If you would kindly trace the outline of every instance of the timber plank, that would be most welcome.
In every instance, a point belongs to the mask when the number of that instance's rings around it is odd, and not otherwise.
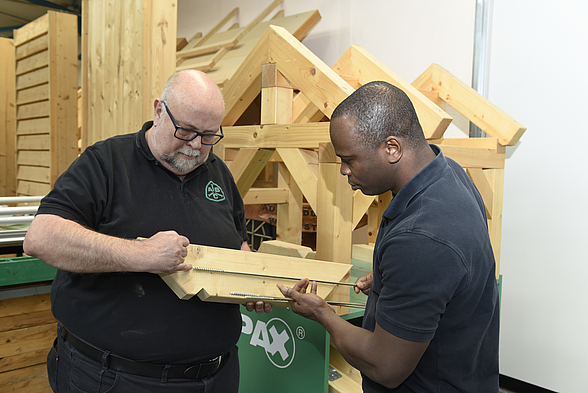
[[[7,371],[19,369],[32,366],[46,363],[47,354],[48,354],[52,346],[48,346],[50,347],[43,348],[33,351],[11,356],[4,357],[0,359],[0,373],[3,373]]]
[[[24,312],[20,314],[9,316],[4,316],[0,317],[0,332],[18,329],[52,323],[56,322],[56,321],[50,309],[48,310],[30,312]]]
[[[197,294],[202,300],[240,304],[245,302],[244,297],[229,295],[231,291],[254,293],[267,296],[282,296],[276,285],[278,282],[291,284],[303,277],[319,280],[339,281],[349,274],[351,265],[331,262],[293,258],[277,255],[241,251],[207,246],[188,245],[188,254],[185,261],[193,266],[243,272],[293,277],[291,281],[265,277],[257,277],[192,270],[188,271],[160,274],[162,278],[176,294],[180,299],[189,299]],[[336,286],[331,284],[318,283],[318,295],[325,298]],[[288,306],[286,302],[279,301],[273,303],[282,306]]]
[[[20,75],[25,73],[30,72],[43,67],[48,66],[49,57],[48,55],[49,53],[47,49],[43,51],[23,59],[17,61],[15,74]]]
[[[320,122],[318,123],[282,124],[258,126],[246,126],[222,127],[225,131],[225,136],[220,142],[227,148],[297,148],[318,149],[320,144],[330,142],[329,129],[329,122]]]
[[[246,194],[243,198],[244,205],[261,204],[273,204],[288,203],[288,198],[289,190],[286,188],[256,188],[250,187]]]
[[[279,148],[277,151],[295,181],[313,210],[316,211],[317,205],[317,184],[318,178],[312,171],[307,160],[308,156],[302,154],[299,149],[293,149]]]
[[[27,181],[19,181],[17,188],[17,195],[21,196],[22,195],[45,195],[49,193],[52,188],[51,184],[40,183]]]
[[[41,117],[43,118],[25,119],[21,120],[18,122],[16,135],[20,135],[45,134],[49,134],[51,129],[50,126],[50,121],[49,117]]]
[[[51,346],[56,335],[56,328],[57,324],[53,323],[20,329],[0,332],[0,343],[3,343],[0,347],[0,357],[5,357],[38,350],[40,348],[46,348]]]
[[[23,150],[18,152],[17,157],[17,165],[24,165],[39,166],[50,167],[51,160],[50,151],[31,151]],[[43,194],[33,194],[36,195],[45,195]]]
[[[41,364],[2,373],[0,373],[0,391],[19,392],[28,392],[32,391],[34,392],[41,391],[38,385],[42,385],[43,380],[48,386],[47,375],[47,368],[45,364]]]
[[[31,72],[30,72],[17,76],[16,81],[16,91],[23,89],[34,86],[43,84],[48,83],[49,79],[49,67],[44,67]]]
[[[0,314],[4,317],[17,315],[27,313],[46,311],[51,309],[50,298],[50,294],[43,294],[39,295],[31,296],[3,300],[0,300]]]
[[[17,91],[16,98],[16,104],[21,105],[34,102],[48,100],[49,98],[49,86],[48,82],[43,84],[28,88]]]
[[[40,134],[42,135],[21,135],[17,137],[17,150],[50,150],[51,144],[50,135]]]
[[[17,176],[17,180],[26,180],[43,183],[50,183],[50,168],[45,167],[29,166],[20,165],[18,169]]]
[[[48,117],[50,114],[50,101],[48,100],[26,104],[17,106],[17,120],[31,119],[35,118]]]
[[[270,62],[276,62],[279,70],[291,84],[303,92],[309,100],[329,118],[337,105],[355,91],[350,85],[284,28],[272,25],[269,29],[270,49]]]
[[[39,52],[47,50],[48,46],[48,35],[46,33],[24,44],[16,46],[15,51],[15,56],[16,60],[20,60]]]
[[[49,14],[47,13],[27,24],[25,29],[21,28],[14,30],[14,42],[15,46],[19,46],[33,39],[46,33],[48,28],[49,20]]]

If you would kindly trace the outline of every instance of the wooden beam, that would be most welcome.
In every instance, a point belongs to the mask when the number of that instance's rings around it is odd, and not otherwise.
[[[277,209],[277,224],[276,231],[277,239],[283,241],[295,244],[301,244],[302,238],[303,202],[303,194],[298,184],[294,179],[287,167],[282,163],[278,163],[278,187],[282,187],[287,188],[289,192],[288,197],[288,202],[285,204],[278,204]]]
[[[355,229],[376,198],[378,196],[369,196],[364,194],[359,190],[353,191],[353,205],[352,224],[352,228]]]
[[[368,222],[367,235],[366,244],[375,243],[383,214],[392,199],[392,195],[391,190],[385,193],[378,196],[377,197],[372,205],[368,209]]]
[[[223,127],[226,136],[220,142],[227,148],[249,148],[253,147],[258,148],[299,148],[318,149],[320,144],[330,142],[329,129],[329,122],[322,122],[320,123],[284,124],[257,126],[245,126]]]
[[[299,149],[285,148],[278,148],[277,151],[295,181],[313,210],[316,211],[317,205],[317,176],[312,171],[309,166],[311,163],[307,161],[308,156],[303,154]]]
[[[285,29],[277,26],[270,26],[270,62],[278,63],[278,70],[297,88],[305,94],[307,98],[329,118],[337,105],[354,91],[352,87]]]
[[[257,204],[276,204],[287,203],[289,199],[289,189],[285,187],[279,188],[253,188],[253,187],[248,190],[247,194],[243,197],[243,201],[245,205]]]
[[[255,293],[266,296],[283,296],[276,286],[277,282],[292,286],[299,278],[306,278],[340,282],[349,272],[351,266],[332,262],[290,257],[279,255],[248,252],[217,247],[194,245],[189,245],[185,262],[195,267],[210,268],[238,272],[293,277],[289,280],[233,274],[228,274],[194,270],[160,275],[179,298],[187,300],[197,294],[201,300],[230,303],[243,303],[247,301],[242,297],[231,295],[232,291]],[[335,285],[322,283],[318,283],[318,295],[324,298],[332,291]],[[288,302],[282,302],[276,305],[288,306]]]
[[[236,184],[241,195],[242,196],[246,195],[248,191],[251,187],[261,172],[265,167],[269,159],[275,151],[274,149],[259,149],[245,169],[244,174],[236,180]]]
[[[351,62],[352,70],[351,75],[359,77],[359,82],[362,86],[371,81],[382,80],[389,82],[404,91],[411,100],[414,106],[426,138],[440,138],[452,121],[452,117],[432,102],[426,97],[416,88],[402,78],[365,49],[359,46],[352,45],[349,50],[351,51]]]
[[[453,159],[459,163],[463,168],[482,168],[486,169],[490,168],[499,169],[497,168],[503,169],[505,162],[505,153],[497,153],[489,149],[471,147],[459,146],[439,145],[444,155]]]
[[[269,62],[269,36],[270,32],[266,32],[251,51],[239,68],[225,84],[222,90],[225,103],[225,116],[223,120],[223,126],[232,126],[248,107],[261,91],[261,75],[262,65]]]
[[[490,184],[485,174],[483,169],[479,168],[466,168],[466,171],[483,198],[488,219],[491,219],[493,215],[493,203],[494,195]]]
[[[412,83],[418,88],[424,88],[431,87],[431,90],[438,92],[441,99],[446,102],[489,135],[493,137],[497,137],[502,145],[515,145],[526,131],[525,127],[484,97],[442,67],[433,63],[422,75]]]

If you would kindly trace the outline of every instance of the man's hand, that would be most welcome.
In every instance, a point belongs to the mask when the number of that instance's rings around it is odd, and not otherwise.
[[[305,278],[296,283],[293,288],[286,287],[281,284],[276,284],[284,296],[292,298],[293,300],[289,302],[293,311],[298,314],[318,322],[320,314],[327,312],[334,312],[334,309],[323,299],[317,295],[317,283],[313,282],[311,286],[310,293],[306,293],[309,283],[309,279]]]
[[[142,240],[140,243],[142,249],[140,254],[143,255],[143,265],[141,270],[152,273],[170,273],[176,271],[188,271],[192,269],[192,265],[183,262],[188,252],[189,239],[180,235],[174,231],[159,232],[147,239]]]
[[[371,272],[359,278],[358,278],[355,283],[354,289],[357,294],[359,294],[360,290],[365,294],[368,295],[372,284],[373,278],[373,272]]]
[[[273,309],[271,304],[270,303],[266,303],[262,301],[259,301],[255,302],[247,302],[245,305],[246,309],[250,312],[254,310],[259,314],[264,313],[270,313]]]

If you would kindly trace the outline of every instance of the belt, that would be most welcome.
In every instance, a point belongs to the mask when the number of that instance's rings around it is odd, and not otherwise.
[[[68,342],[78,351],[89,358],[101,364],[105,361],[108,368],[127,373],[147,377],[160,378],[164,377],[165,371],[168,379],[184,378],[195,379],[199,379],[207,377],[215,373],[221,367],[228,356],[228,353],[217,357],[206,362],[189,365],[164,365],[140,362],[133,361],[96,348],[79,339],[62,327],[61,331],[61,335],[64,340]]]

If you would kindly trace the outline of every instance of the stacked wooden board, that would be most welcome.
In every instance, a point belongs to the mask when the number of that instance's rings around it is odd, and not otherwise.
[[[78,154],[77,108],[78,72],[77,17],[73,15],[51,11],[34,21],[14,31],[16,90],[16,125],[17,195],[44,195],[49,192],[58,176],[71,164]]]
[[[56,336],[56,328],[57,324],[51,312],[49,294],[44,294],[0,301],[0,353],[0,391],[4,392],[37,393],[52,392],[47,377],[46,358]]]

